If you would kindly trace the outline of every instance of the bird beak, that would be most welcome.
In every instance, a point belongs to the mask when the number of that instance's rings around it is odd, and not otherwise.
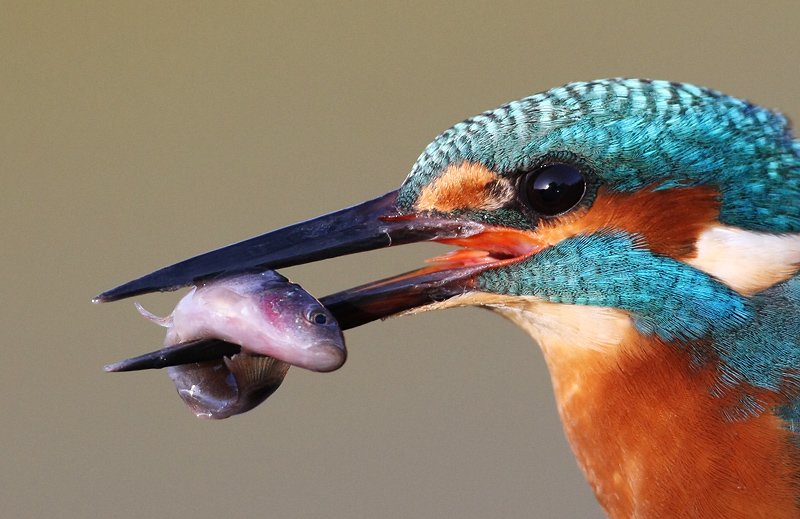
[[[383,196],[358,205],[290,226],[194,257],[156,271],[100,294],[93,302],[108,302],[155,291],[169,291],[217,277],[231,276],[248,271],[280,268],[397,245],[426,241],[436,241],[476,249],[459,251],[434,259],[438,263],[412,272],[327,296],[319,300],[333,313],[343,330],[416,307],[443,300],[470,290],[477,274],[487,269],[531,253],[541,248],[522,232],[497,228],[468,220],[417,215],[400,211],[396,205],[397,189]]]

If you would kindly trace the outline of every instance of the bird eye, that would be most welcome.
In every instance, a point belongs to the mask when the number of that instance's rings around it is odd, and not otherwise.
[[[330,320],[329,316],[325,313],[321,311],[317,310],[313,310],[307,314],[307,319],[312,323],[322,325],[329,324]]]
[[[526,174],[523,179],[520,190],[525,201],[529,208],[540,214],[551,216],[566,212],[578,204],[586,191],[586,181],[580,171],[570,165],[562,163],[554,163],[545,165]]]

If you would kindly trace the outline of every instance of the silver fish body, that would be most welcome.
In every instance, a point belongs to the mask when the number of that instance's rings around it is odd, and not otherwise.
[[[268,270],[205,282],[191,289],[169,316],[161,318],[151,314],[138,305],[139,311],[148,318],[168,328],[163,351],[168,351],[196,341],[217,340],[241,346],[241,352],[234,355],[200,362],[170,366],[166,369],[184,402],[197,417],[224,418],[248,411],[262,402],[280,386],[290,365],[321,372],[336,370],[345,362],[347,354],[342,332],[331,313],[305,290],[273,271]]]

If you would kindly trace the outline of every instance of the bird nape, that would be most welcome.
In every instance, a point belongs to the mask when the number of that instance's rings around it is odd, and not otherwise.
[[[421,241],[436,241],[460,247],[422,269],[334,294],[320,300],[347,329],[393,314],[468,305],[486,306],[524,328],[540,345],[549,368],[564,429],[580,465],[605,510],[613,518],[695,517],[706,518],[800,517],[800,276],[800,148],[783,116],[712,90],[685,84],[651,80],[611,79],[576,83],[510,103],[457,124],[437,137],[424,151],[399,189],[377,199],[182,261],[101,294],[95,301],[111,301],[147,292],[168,290],[253,269],[279,268],[372,249]]]

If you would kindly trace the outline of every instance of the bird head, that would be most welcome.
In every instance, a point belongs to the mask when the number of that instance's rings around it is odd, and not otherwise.
[[[572,84],[516,101],[461,122],[438,136],[423,152],[400,188],[374,200],[240,242],[169,266],[101,294],[95,301],[111,301],[147,292],[171,290],[213,277],[255,269],[279,268],[367,250],[424,241],[435,241],[459,247],[418,270],[321,298],[345,329],[398,313],[451,306],[478,305],[494,308],[536,333],[549,325],[540,314],[544,304],[621,310],[641,333],[654,334],[665,340],[701,338],[747,318],[750,309],[741,294],[750,295],[794,274],[799,259],[797,241],[785,237],[800,230],[800,145],[791,138],[786,118],[747,102],[691,85],[649,80],[614,79]]]

